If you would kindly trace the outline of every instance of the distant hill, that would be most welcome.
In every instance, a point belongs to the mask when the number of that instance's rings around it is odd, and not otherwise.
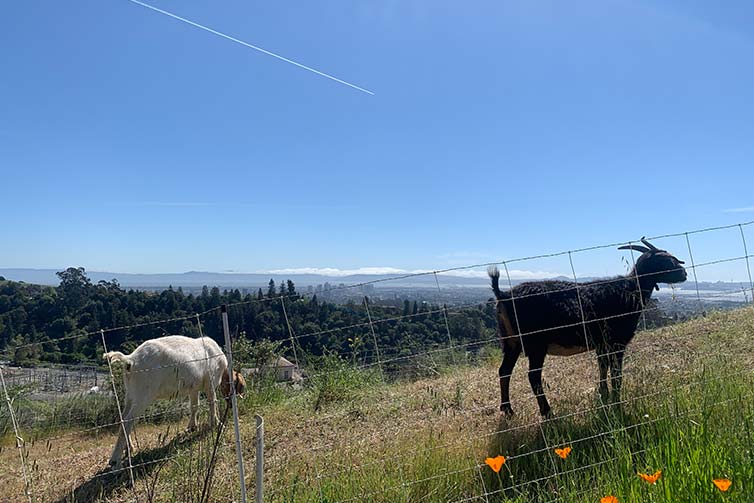
[[[366,274],[343,276],[331,276],[315,274],[264,274],[242,273],[223,273],[192,271],[183,273],[151,274],[141,274],[87,271],[86,275],[95,283],[102,280],[109,281],[116,278],[123,288],[166,288],[171,285],[175,287],[200,287],[205,285],[222,287],[243,288],[266,288],[270,279],[274,280],[276,284],[291,279],[299,288],[329,283],[333,285],[346,284],[354,284],[378,281],[387,283],[392,287],[421,287],[436,286],[432,273],[400,279],[402,275],[374,275]],[[60,282],[56,275],[57,269],[0,269],[0,275],[10,280],[46,285],[56,285]],[[490,281],[485,277],[472,278],[438,274],[443,287],[487,287]],[[380,287],[379,282],[374,287]]]
[[[268,274],[246,273],[226,273],[191,271],[183,273],[170,273],[142,274],[87,271],[87,275],[94,283],[116,279],[122,287],[136,289],[163,289],[169,287],[199,288],[206,285],[224,288],[243,288],[254,289],[261,288],[266,291],[269,280],[273,279],[277,285],[288,280],[293,281],[300,290],[313,286],[329,283],[333,286],[375,282],[374,288],[436,288],[434,274],[412,275],[405,278],[400,274],[365,274],[342,276],[331,276],[316,274]],[[0,275],[10,280],[43,285],[59,285],[58,269],[0,268]],[[479,277],[462,277],[446,274],[437,274],[442,288],[468,288],[489,287],[489,281],[484,273],[479,273]],[[700,290],[735,291],[740,292],[742,288],[749,290],[751,285],[738,282],[699,282]],[[696,285],[692,280],[676,286],[678,290],[695,290]],[[557,276],[549,279],[571,280],[567,277]],[[511,280],[513,284],[518,284],[526,279]],[[596,278],[586,277],[578,279],[586,281]]]

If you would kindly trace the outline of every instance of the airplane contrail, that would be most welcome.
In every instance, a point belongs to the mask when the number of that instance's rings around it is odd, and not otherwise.
[[[127,0],[133,3],[149,9],[167,16],[216,35],[231,41],[273,57],[311,72],[334,81],[370,95],[376,95],[371,91],[335,77],[323,72],[272,52],[241,40],[200,24],[174,14],[137,0]]]

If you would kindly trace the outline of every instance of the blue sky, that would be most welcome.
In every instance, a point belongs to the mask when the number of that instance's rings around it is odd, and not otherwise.
[[[266,271],[275,269],[391,267],[408,270],[449,267],[754,220],[754,6],[751,2],[627,1],[537,1],[451,2],[430,0],[298,3],[190,0],[155,0],[149,3],[374,91],[373,97],[123,0],[27,0],[7,3],[0,9],[0,149],[2,233],[0,267],[62,267],[72,265],[117,272]],[[742,254],[736,228],[724,237],[704,236],[694,241],[695,254],[715,259]],[[620,254],[610,251],[577,264],[583,274],[621,273]],[[718,272],[722,279],[742,279],[746,269],[739,260]],[[562,272],[560,264],[522,264],[524,270]],[[754,229],[747,227],[750,248],[754,248]],[[669,249],[688,259],[687,249]]]

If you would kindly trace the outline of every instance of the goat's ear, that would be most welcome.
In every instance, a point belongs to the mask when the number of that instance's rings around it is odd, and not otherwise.
[[[230,390],[229,379],[227,373],[227,371],[223,371],[222,374],[220,387],[222,395],[224,398],[228,398],[230,395]]]
[[[236,393],[239,397],[243,397],[243,393],[245,392],[246,384],[245,379],[241,373],[234,371],[235,389]]]
[[[640,245],[628,244],[630,245],[626,245],[618,247],[619,250],[632,250],[637,251],[641,253],[645,253],[651,251],[650,249]]]

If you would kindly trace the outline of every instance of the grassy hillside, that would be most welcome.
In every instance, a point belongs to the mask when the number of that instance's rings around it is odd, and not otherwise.
[[[453,367],[427,372],[431,377],[384,383],[379,375],[361,373],[336,362],[301,392],[268,386],[246,395],[242,402],[242,429],[248,488],[253,495],[254,451],[254,412],[264,416],[266,425],[266,501],[304,502],[372,501],[595,502],[611,494],[621,502],[754,502],[754,406],[751,402],[754,382],[754,308],[745,308],[639,334],[629,350],[626,362],[623,405],[605,408],[596,401],[596,364],[592,354],[548,359],[544,374],[554,416],[540,421],[521,360],[513,377],[512,394],[516,416],[508,420],[498,415],[497,355],[493,354],[480,365]],[[136,488],[129,489],[126,471],[110,476],[103,471],[117,432],[114,428],[77,433],[78,429],[40,433],[35,441],[26,435],[33,493],[37,501],[131,501],[134,489],[141,501],[198,502],[214,438],[212,434],[177,434],[185,425],[185,419],[137,427],[138,452],[134,464],[149,463],[135,470]],[[235,501],[238,488],[231,428],[221,438],[211,501]],[[10,437],[0,452],[0,501],[21,501],[23,497],[19,456]],[[497,475],[484,462],[485,458],[503,455],[508,459]],[[722,494],[711,482],[724,477],[733,481],[729,490]],[[636,474],[663,472],[655,485],[649,485]],[[553,449],[568,446],[573,450],[565,460],[555,455]]]

